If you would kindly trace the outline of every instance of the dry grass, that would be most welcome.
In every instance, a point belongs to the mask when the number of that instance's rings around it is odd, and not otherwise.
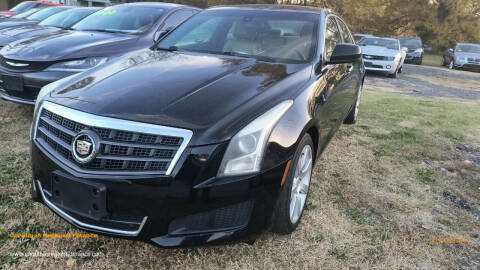
[[[45,232],[80,232],[53,214],[46,207],[29,201],[28,131],[31,111],[20,106],[0,101],[0,265],[6,269],[24,268],[29,269],[98,268],[129,269],[154,268],[207,269],[321,269],[401,269],[456,269],[464,267],[478,268],[480,264],[480,244],[478,236],[480,214],[479,207],[480,166],[465,161],[472,157],[454,147],[460,143],[471,146],[480,145],[480,104],[466,101],[416,98],[365,89],[359,122],[355,127],[343,126],[331,143],[316,166],[308,206],[301,224],[292,235],[286,236],[265,233],[252,245],[241,243],[220,246],[170,250],[159,249],[147,244],[101,236],[97,239],[75,240],[37,240],[25,241],[8,238],[8,233]],[[33,251],[44,252],[61,251],[100,251],[101,257],[72,258],[32,257],[14,257],[11,252],[28,252]],[[430,237],[461,237],[470,239],[470,244],[430,244]]]

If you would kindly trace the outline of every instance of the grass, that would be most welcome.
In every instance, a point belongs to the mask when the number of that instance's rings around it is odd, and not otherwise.
[[[444,269],[475,268],[475,258],[480,258],[480,242],[474,236],[480,225],[478,217],[480,170],[477,165],[465,162],[469,155],[456,149],[457,144],[480,145],[480,103],[462,100],[418,98],[376,91],[366,88],[362,100],[359,122],[354,126],[342,126],[315,167],[309,197],[301,224],[292,235],[279,235],[268,232],[262,234],[254,244],[236,243],[219,246],[165,250],[143,243],[102,236],[97,239],[68,240],[62,239],[40,239],[29,241],[8,238],[9,233],[43,232],[68,233],[80,232],[39,204],[31,202],[29,192],[30,171],[28,153],[28,130],[31,112],[23,107],[0,101],[0,148],[4,150],[0,155],[0,269],[31,268],[54,269],[73,268],[131,269],[146,268],[211,269],[321,269]],[[101,251],[101,257],[14,257],[11,252],[56,252]],[[429,239],[438,237],[459,237],[471,239],[470,244],[440,245],[429,243]],[[470,205],[469,209],[459,208],[443,196],[447,190],[450,198],[454,195]]]
[[[422,65],[433,66],[441,67],[442,60],[442,56],[441,55],[429,54],[424,54]]]

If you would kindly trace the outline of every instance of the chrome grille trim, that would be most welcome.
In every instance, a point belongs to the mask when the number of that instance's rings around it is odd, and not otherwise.
[[[105,117],[86,113],[49,102],[43,102],[35,120],[34,141],[65,165],[78,172],[90,174],[141,175],[149,174],[164,175],[170,175],[193,135],[192,131],[188,130],[113,118]],[[128,156],[119,154],[113,155],[102,150],[92,163],[90,167],[81,165],[68,158],[68,150],[71,154],[71,137],[88,126],[101,137],[100,145],[104,145],[103,149],[110,151],[111,147],[128,147]],[[126,161],[121,169],[109,169],[104,166],[120,167],[115,162]],[[174,155],[172,159],[161,156],[169,153]],[[110,130],[109,135],[101,134],[102,130]],[[159,170],[165,167],[162,163],[169,162],[167,169]],[[149,149],[152,156],[145,156]],[[130,156],[135,150],[138,156]],[[52,126],[53,133],[45,124]],[[174,145],[175,140],[181,145]],[[136,141],[126,140],[130,137]],[[44,116],[44,111],[50,118]],[[143,165],[139,162],[147,162]],[[171,137],[180,138],[178,140]]]

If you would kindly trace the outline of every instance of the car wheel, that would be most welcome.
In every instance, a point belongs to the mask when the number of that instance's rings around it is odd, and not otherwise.
[[[455,64],[453,60],[451,60],[449,65],[449,69],[453,69],[451,70],[455,69]]]
[[[403,66],[398,69],[398,73],[402,73]]]
[[[441,64],[442,66],[446,66],[446,64],[445,57],[442,57],[442,61]]]
[[[389,77],[392,78],[396,78],[398,74],[398,70],[397,70],[392,74],[388,74]]]
[[[274,214],[273,227],[274,231],[281,234],[288,234],[294,231],[300,222],[306,202],[309,190],[311,179],[314,159],[313,142],[309,134],[305,134],[302,138],[298,146],[290,167],[286,180],[281,189],[277,203],[276,209]]]
[[[350,111],[347,117],[345,118],[344,123],[345,124],[355,124],[357,121],[360,103],[362,91],[363,89],[363,85],[361,85],[358,90],[357,93],[356,102],[355,100],[355,105]]]

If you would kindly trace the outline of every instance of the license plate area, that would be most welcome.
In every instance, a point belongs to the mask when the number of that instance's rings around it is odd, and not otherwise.
[[[97,220],[107,215],[106,206],[106,189],[105,185],[68,176],[58,172],[54,172],[52,179],[52,202],[61,208],[79,215]]]
[[[5,90],[17,91],[22,92],[24,89],[24,84],[23,77],[7,75],[2,75],[1,78],[2,82],[3,80],[3,85],[2,85]]]
[[[372,62],[369,62],[365,61],[364,64],[365,67],[371,67],[372,66]]]

